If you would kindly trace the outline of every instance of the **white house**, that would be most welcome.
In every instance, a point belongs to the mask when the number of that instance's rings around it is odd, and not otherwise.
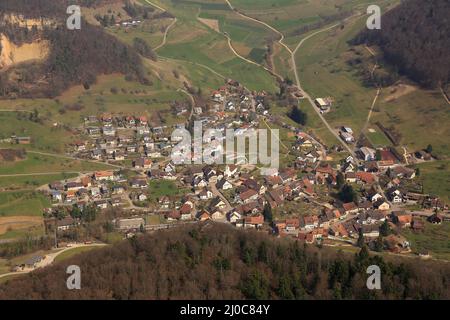
[[[228,190],[233,188],[233,185],[225,179],[221,179],[216,185],[217,188],[223,190]]]

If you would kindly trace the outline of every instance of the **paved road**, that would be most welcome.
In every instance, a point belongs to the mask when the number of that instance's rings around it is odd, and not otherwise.
[[[106,244],[99,243],[95,243],[93,244],[75,244],[70,247],[67,247],[59,251],[45,255],[45,257],[42,261],[38,263],[36,268],[28,270],[15,272],[11,272],[3,274],[0,275],[0,278],[6,277],[8,276],[24,274],[31,272],[37,269],[43,268],[52,264],[56,258],[58,256],[64,252],[68,251],[72,249],[81,247],[100,246],[106,246]]]
[[[208,184],[210,188],[210,189],[214,196],[216,196],[220,198],[226,205],[226,211],[228,212],[232,210],[232,207],[228,200],[224,197],[222,193],[216,188],[216,182],[211,181],[210,180]]]
[[[294,74],[297,86],[304,96],[309,102],[313,109],[317,114],[327,128],[337,139],[348,152],[352,155],[354,159],[358,159],[354,151],[349,145],[342,140],[338,134],[330,125],[320,112],[310,95],[302,88],[298,73],[296,61],[295,56],[297,52],[304,43],[306,41],[312,37],[318,34],[332,29],[339,25],[339,23],[326,28],[317,31],[302,39],[297,46],[293,52],[291,56],[292,63],[294,68]]]

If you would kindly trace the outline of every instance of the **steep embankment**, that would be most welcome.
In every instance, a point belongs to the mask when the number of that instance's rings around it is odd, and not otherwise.
[[[0,70],[6,68],[10,67],[23,62],[41,61],[45,60],[48,56],[49,52],[49,42],[44,40],[37,40],[33,42],[29,43],[25,43],[21,45],[17,45],[11,42],[9,38],[5,34],[1,33],[0,36]]]

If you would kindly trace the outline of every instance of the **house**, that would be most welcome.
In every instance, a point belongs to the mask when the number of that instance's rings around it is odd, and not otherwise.
[[[441,224],[443,220],[442,216],[440,214],[436,213],[434,213],[434,214],[429,217],[428,216],[428,221],[433,224]]]
[[[286,219],[285,224],[285,228],[284,228],[287,233],[292,233],[297,231],[300,227],[300,219],[296,218],[292,219]]]
[[[254,216],[245,216],[244,219],[244,228],[257,228],[257,229],[262,227],[264,222],[264,217],[261,215],[258,215]]]
[[[358,153],[363,161],[372,161],[376,160],[376,151],[373,149],[366,147],[361,147],[358,151]]]
[[[96,160],[100,160],[102,158],[103,152],[101,149],[95,149],[91,151],[91,158]]]
[[[342,171],[346,173],[353,172],[355,171],[355,165],[351,162],[345,162],[342,167]]]
[[[198,188],[203,188],[207,186],[208,184],[208,182],[203,178],[199,176],[195,176],[192,182],[193,187]]]
[[[398,189],[394,188],[387,191],[387,192],[389,200],[394,203],[402,203],[403,201],[403,195],[401,191]]]
[[[378,209],[379,210],[389,210],[390,208],[390,204],[386,201],[384,199],[380,199],[373,203],[374,208]]]
[[[212,198],[213,197],[213,193],[209,190],[207,190],[206,188],[204,189],[198,194],[200,199],[203,200],[207,200]]]
[[[315,103],[320,110],[323,111],[327,111],[331,107],[331,103],[329,99],[321,98],[317,98],[316,100],[315,98]]]
[[[66,193],[66,201],[70,201],[69,202],[73,201],[76,197],[76,191],[72,190],[68,190]]]
[[[151,169],[153,161],[148,158],[141,157],[134,161],[133,162],[133,167],[136,169]]]
[[[69,216],[57,221],[57,230],[60,231],[65,231],[70,229],[78,224],[76,220]]]
[[[16,143],[19,144],[30,144],[31,142],[31,138],[29,137],[16,137]]]
[[[94,202],[97,207],[97,208],[102,209],[107,209],[108,205],[108,202],[105,200],[99,200]]]
[[[94,174],[94,179],[98,181],[110,181],[114,180],[114,172],[112,171],[96,171]]]
[[[197,219],[200,221],[206,221],[211,219],[209,212],[208,212],[204,210],[204,211],[199,212],[198,216],[197,214]]]
[[[363,236],[367,238],[375,238],[379,237],[379,225],[371,224],[367,224],[369,225],[362,225],[361,227]]]
[[[33,269],[37,267],[39,263],[40,262],[44,259],[43,258],[42,256],[34,256],[26,261],[25,262],[25,266],[28,268],[33,268]]]
[[[90,190],[90,192],[92,196],[92,197],[96,197],[100,196],[100,188],[98,187],[92,187]]]
[[[383,211],[375,210],[371,210],[360,213],[357,218],[357,222],[363,225],[373,224],[377,223],[382,222],[386,219],[385,215]]]
[[[133,178],[130,183],[132,188],[147,188],[148,186],[147,181],[145,179],[141,178]]]
[[[179,210],[169,210],[165,215],[167,221],[172,222],[181,219],[181,214]]]
[[[106,136],[115,136],[116,132],[116,130],[111,126],[104,126],[102,129],[103,134]]]
[[[192,217],[192,213],[193,205],[192,203],[188,201],[189,202],[185,202],[181,207],[179,211],[181,216],[181,220],[190,220]]]
[[[232,164],[227,164],[225,168],[224,175],[225,177],[230,178],[234,176],[238,173],[238,167],[236,165]]]
[[[68,182],[66,185],[66,190],[69,191],[73,191],[75,192],[84,187],[82,183],[80,182]]]
[[[273,176],[268,176],[264,177],[265,181],[266,182],[264,183],[273,188],[277,188],[278,186],[282,184],[282,179],[277,175],[271,175]]]
[[[357,179],[356,173],[352,172],[348,172],[345,174],[345,178],[346,182],[351,183],[355,183]]]
[[[101,134],[100,133],[100,128],[98,127],[88,127],[87,130],[88,134],[92,136],[97,135]]]
[[[404,199],[407,204],[416,204],[422,201],[423,201],[424,195],[422,194],[410,192],[406,192],[406,194],[404,194]]]
[[[121,161],[125,160],[125,156],[122,152],[114,151],[113,155],[113,159],[116,161]]]
[[[377,202],[378,200],[383,199],[383,196],[374,189],[373,188],[369,190],[367,194],[367,199],[371,201],[373,203]]]
[[[148,120],[146,116],[140,116],[139,119],[140,124],[144,126],[148,124]]]
[[[169,197],[164,195],[165,196],[162,196],[157,199],[158,203],[162,209],[168,209],[171,203],[170,199]]]
[[[251,201],[253,201],[257,199],[259,194],[254,190],[252,189],[248,189],[248,190],[243,192],[239,194],[239,198],[242,202],[247,203]]]
[[[233,188],[233,185],[224,178],[215,184],[218,189],[224,190],[228,190]]]
[[[311,216],[305,216],[300,219],[300,228],[303,230],[310,230],[315,228],[318,227],[319,223],[319,219],[318,216],[313,215]]]
[[[235,223],[242,218],[241,214],[235,210],[233,210],[229,212],[227,216],[229,222],[231,223]]]
[[[211,215],[211,219],[214,220],[220,220],[224,219],[225,215],[221,210],[217,209],[213,211],[212,211]]]
[[[353,214],[358,212],[358,207],[354,202],[350,202],[348,203],[343,203],[342,206],[343,209],[345,214]]]
[[[125,192],[125,188],[124,187],[120,185],[117,185],[112,187],[112,194],[123,194]]]
[[[405,213],[402,211],[398,211],[396,212],[392,212],[391,216],[393,222],[403,228],[406,227],[410,227],[412,222],[412,215],[410,214]]]
[[[375,177],[372,173],[363,171],[358,171],[356,174],[357,180],[362,182],[365,184],[373,184],[375,181]]]
[[[347,143],[351,143],[355,141],[354,136],[349,133],[341,131],[339,132],[340,136],[342,139],[343,140]]]
[[[51,194],[52,201],[58,201],[56,202],[62,201],[63,197],[62,196],[62,192],[58,190],[53,190],[52,189]]]
[[[312,233],[311,232],[309,233],[299,233],[297,237],[299,241],[304,242],[310,244],[314,243],[314,238]]]
[[[111,202],[112,207],[118,207],[122,205],[123,205],[122,200],[120,197],[115,197],[117,198],[113,198],[112,197]]]
[[[349,235],[344,225],[342,224],[333,224],[329,229],[329,234],[332,236],[340,238],[347,238]]]
[[[226,203],[219,197],[217,197],[213,199],[210,205],[210,208],[215,208],[224,209],[226,207]]]
[[[416,174],[414,169],[407,168],[403,166],[397,166],[393,168],[390,168],[387,173],[389,177],[393,178],[397,177],[399,178],[412,179],[414,178]]]

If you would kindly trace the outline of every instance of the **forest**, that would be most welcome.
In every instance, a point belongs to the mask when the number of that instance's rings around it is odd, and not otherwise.
[[[31,29],[10,23],[0,23],[0,33],[6,34],[12,42],[18,44],[29,42],[37,37],[50,41],[50,53],[46,60],[41,63],[27,63],[21,64],[0,73],[0,96],[9,97],[54,97],[72,85],[83,84],[86,89],[95,82],[97,74],[123,73],[130,80],[134,80],[144,83],[149,83],[147,76],[140,57],[134,48],[122,43],[99,27],[90,25],[83,20],[81,30],[68,30],[65,25],[66,14],[64,5],[72,2],[63,0],[39,0],[32,5],[25,1],[8,1],[0,3],[0,14],[18,13],[31,18],[50,18],[56,21],[56,26],[44,26],[42,30]],[[85,1],[87,4],[99,2]],[[12,81],[11,78],[19,80]]]
[[[409,0],[403,2],[398,6],[382,16],[380,30],[365,30],[359,34],[351,42],[355,44],[366,44],[379,46],[383,52],[385,62],[401,74],[406,76],[426,88],[433,88],[446,85],[450,78],[450,25],[449,20],[450,0]]]
[[[209,222],[192,226],[186,226],[137,236],[108,247],[80,254],[45,269],[35,271],[22,277],[10,280],[0,286],[0,299],[238,299],[450,299],[450,265],[438,262],[394,257],[385,258],[370,254],[364,245],[357,254],[346,253],[325,247],[306,246],[300,242],[285,238],[277,239],[262,232],[236,229],[224,224]],[[66,290],[66,267],[74,263],[81,268],[81,290]],[[368,276],[366,272],[369,265],[378,265],[381,270],[381,290],[368,290],[366,284]]]

